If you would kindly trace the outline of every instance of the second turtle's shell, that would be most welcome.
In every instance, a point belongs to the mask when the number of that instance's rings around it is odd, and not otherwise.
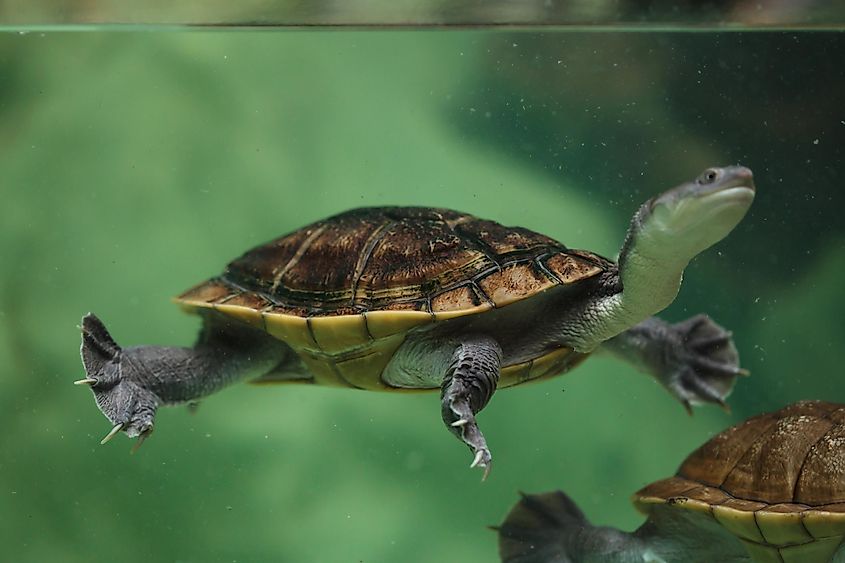
[[[841,543],[845,534],[845,406],[819,401],[802,401],[775,412],[752,418],[719,434],[690,455],[682,464],[676,476],[647,486],[635,495],[634,502],[645,513],[654,506],[667,504],[706,513],[741,539],[757,561],[790,562],[827,561]]]

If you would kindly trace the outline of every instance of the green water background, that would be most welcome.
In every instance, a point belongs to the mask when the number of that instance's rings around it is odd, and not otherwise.
[[[484,527],[499,522],[521,490],[532,493],[561,487],[575,498],[594,522],[632,528],[642,521],[628,502],[629,494],[652,480],[671,474],[686,454],[712,434],[747,416],[807,397],[845,401],[841,356],[845,342],[845,222],[842,218],[845,121],[842,33],[515,33],[395,32],[8,33],[0,37],[0,302],[0,547],[3,561],[79,561],[486,562],[496,558],[495,534]],[[730,401],[734,414],[701,407],[691,419],[655,382],[610,359],[595,358],[565,377],[500,393],[480,417],[496,461],[488,482],[468,468],[469,454],[441,425],[437,395],[394,395],[302,387],[234,387],[205,400],[195,415],[182,408],[160,410],[155,436],[133,457],[124,437],[102,447],[97,442],[109,428],[87,391],[70,384],[82,375],[77,325],[84,312],[97,312],[122,344],[192,344],[199,323],[170,304],[169,297],[213,274],[241,251],[329,214],[360,205],[409,204],[451,207],[549,234],[569,245],[614,256],[635,206],[654,193],[690,178],[709,165],[737,162],[753,167],[759,190],[754,207],[735,233],[692,263],[678,299],[664,314],[675,321],[704,310],[733,331],[750,379],[740,381]]]

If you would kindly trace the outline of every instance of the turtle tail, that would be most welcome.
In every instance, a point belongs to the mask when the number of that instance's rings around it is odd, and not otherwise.
[[[522,498],[510,511],[501,526],[497,528],[499,536],[499,552],[502,561],[506,563],[567,563],[576,560],[567,548],[567,537],[573,533],[591,526],[584,515],[574,501],[561,491],[555,491],[533,495],[521,493]]]

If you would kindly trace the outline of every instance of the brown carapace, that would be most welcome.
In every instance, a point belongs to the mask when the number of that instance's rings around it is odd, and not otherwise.
[[[676,476],[650,484],[634,495],[634,502],[645,514],[655,505],[673,504],[709,514],[720,524],[740,538],[756,561],[787,563],[793,562],[828,561],[845,536],[845,406],[819,401],[802,401],[775,412],[752,418],[719,434],[690,455],[680,467]]]
[[[479,306],[501,306],[557,284],[574,282],[609,267],[608,261],[591,253],[570,251],[556,240],[523,228],[509,227],[447,209],[382,207],[352,210],[313,224],[251,250],[229,264],[221,277],[213,281],[225,287],[225,293],[215,303],[239,303],[251,296],[265,298],[263,302],[247,301],[249,305],[276,314],[319,316],[350,315],[379,310],[407,310],[434,313],[469,310]],[[205,284],[194,291],[203,291]]]
[[[466,315],[481,313],[525,299],[556,286],[585,283],[616,267],[611,261],[590,252],[569,249],[555,240],[524,228],[509,227],[447,209],[412,207],[359,208],[323,220],[251,250],[229,264],[223,274],[193,288],[178,297],[177,302],[190,311],[210,308],[254,325],[289,344],[305,362],[316,383],[370,389],[392,390],[379,376],[409,329]],[[499,388],[565,371],[585,356],[564,347],[527,362],[502,368]],[[275,382],[272,377],[263,377],[262,382]]]

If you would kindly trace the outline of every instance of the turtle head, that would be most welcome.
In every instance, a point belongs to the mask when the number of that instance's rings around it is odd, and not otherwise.
[[[635,215],[623,255],[632,246],[636,246],[636,252],[659,262],[670,261],[685,264],[696,255],[725,237],[739,222],[747,212],[754,198],[755,190],[752,172],[743,166],[710,167],[696,178],[669,190],[647,201]]]

